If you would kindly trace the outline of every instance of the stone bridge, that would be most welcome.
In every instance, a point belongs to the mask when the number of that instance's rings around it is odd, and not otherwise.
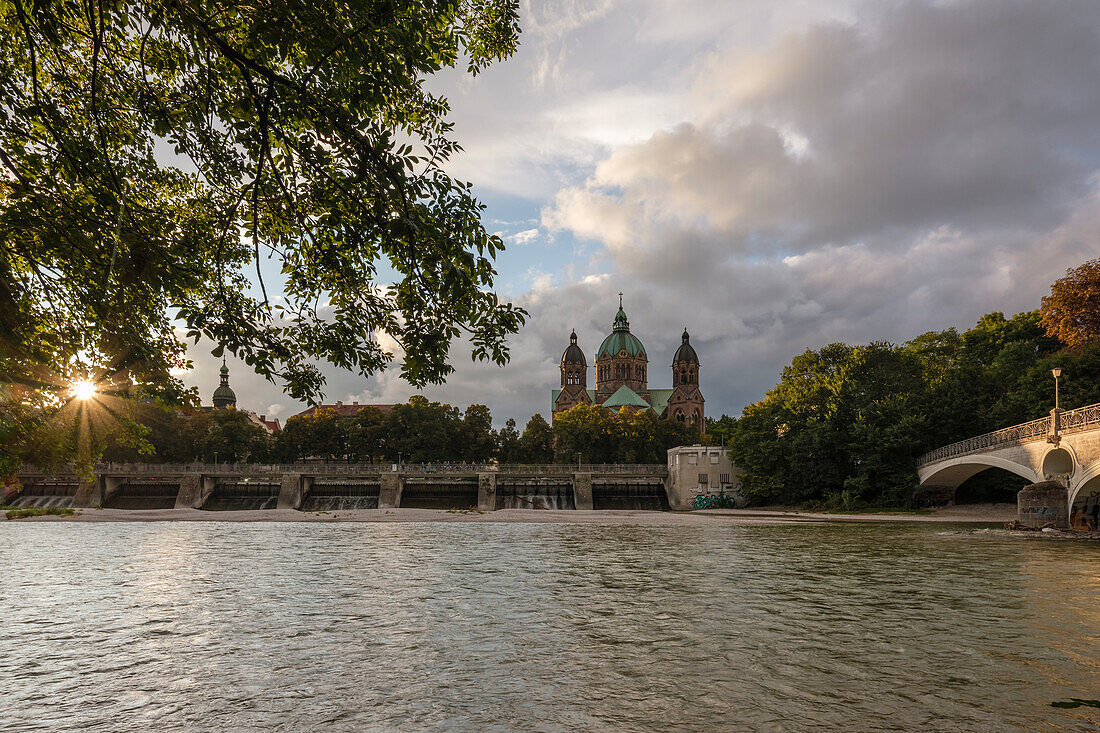
[[[1100,507],[1100,403],[1072,410],[1060,410],[1048,417],[995,431],[939,448],[919,458],[917,469],[921,488],[927,490],[940,487],[952,492],[967,479],[988,468],[1002,468],[1026,479],[1033,484],[1053,480],[1065,488],[1058,495],[1065,503],[1053,513],[1076,529],[1095,528]],[[1020,497],[1021,514],[1025,513],[1024,498]]]
[[[691,497],[670,489],[666,465],[395,465],[318,463],[281,465],[245,464],[123,464],[97,466],[94,477],[81,477],[71,471],[45,473],[29,468],[17,474],[23,491],[7,501],[17,506],[62,506],[128,509],[175,509],[238,510],[297,509],[308,511],[409,507],[447,509],[476,507],[482,511],[517,508],[574,509],[688,509]]]

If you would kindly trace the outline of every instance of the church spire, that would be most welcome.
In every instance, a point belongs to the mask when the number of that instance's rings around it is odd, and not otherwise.
[[[235,407],[236,401],[235,393],[231,388],[229,384],[229,370],[226,363],[225,357],[223,355],[223,363],[220,369],[220,386],[213,392],[213,406],[217,409],[221,409],[231,407]]]
[[[619,309],[613,321],[613,331],[629,331],[629,322],[624,310],[622,302],[623,293],[619,292]]]

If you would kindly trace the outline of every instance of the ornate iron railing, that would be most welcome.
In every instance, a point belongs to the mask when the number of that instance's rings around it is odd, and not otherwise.
[[[1052,434],[1051,416],[1042,418],[977,436],[935,449],[921,456],[918,461],[919,466],[997,446],[1017,444],[1046,438]],[[1100,425],[1100,403],[1072,410],[1060,411],[1059,416],[1059,434],[1064,435],[1082,431]]]

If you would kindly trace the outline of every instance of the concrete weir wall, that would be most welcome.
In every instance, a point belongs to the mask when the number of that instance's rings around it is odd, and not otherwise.
[[[490,472],[483,472],[478,474],[478,510],[483,512],[495,510],[496,504],[496,496],[497,474]]]
[[[302,509],[315,486],[325,487],[340,502],[363,501],[373,507],[373,499],[360,489],[332,492],[332,487],[369,485],[378,487],[378,509],[400,508],[407,492],[410,506],[433,506],[452,501],[483,512],[512,508],[536,508],[593,510],[597,504],[607,505],[608,486],[622,494],[645,490],[668,494],[669,476],[665,466],[410,466],[397,470],[367,465],[332,464],[181,466],[137,464],[101,466],[93,480],[80,479],[71,473],[59,477],[31,471],[20,473],[20,481],[41,493],[42,487],[68,485],[76,486],[71,505],[84,508],[107,507],[115,496],[120,508],[137,510],[163,500],[176,509],[239,509],[254,498],[254,509]],[[600,493],[601,501],[594,501],[594,493]]]
[[[384,473],[381,477],[381,485],[378,505],[380,509],[395,508],[399,507],[402,485],[402,477],[396,473]]]
[[[592,478],[592,474],[588,473],[576,473],[573,478],[574,498],[576,510],[593,510]]]
[[[180,490],[177,496],[175,508],[179,509],[184,508],[198,508],[201,506],[202,492],[202,477],[197,475],[182,476]]]
[[[300,508],[304,494],[303,489],[303,478],[301,474],[293,473],[283,474],[276,508],[281,509],[296,509]]]
[[[102,502],[103,492],[100,478],[88,479],[81,476],[77,491],[73,499],[72,506],[78,508],[86,508],[99,506]]]

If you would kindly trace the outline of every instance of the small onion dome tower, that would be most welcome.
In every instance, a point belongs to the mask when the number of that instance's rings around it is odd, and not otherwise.
[[[570,336],[570,343],[562,355],[561,364],[561,389],[556,391],[556,395],[553,399],[552,413],[556,414],[580,404],[591,404],[592,400],[587,390],[587,365],[585,357],[577,342],[577,335],[574,329]]]
[[[700,362],[695,349],[691,346],[687,329],[685,328],[682,335],[682,342],[674,356],[672,367],[673,377],[673,390],[668,402],[667,413],[668,418],[677,420],[693,426],[701,433],[705,431],[705,401],[699,388],[699,378]]]
[[[236,401],[235,393],[229,385],[229,371],[223,356],[223,362],[220,372],[220,386],[213,392],[213,405],[215,409],[223,409],[235,407]]]
[[[698,378],[699,360],[696,352],[690,343],[688,330],[685,328],[682,335],[682,343],[674,355],[673,364],[674,376],[673,380],[674,384],[698,384]]]
[[[576,333],[574,329],[570,336],[570,343],[564,352],[561,361],[561,386],[579,385],[586,386],[586,377],[587,365],[583,350],[578,346]]]

